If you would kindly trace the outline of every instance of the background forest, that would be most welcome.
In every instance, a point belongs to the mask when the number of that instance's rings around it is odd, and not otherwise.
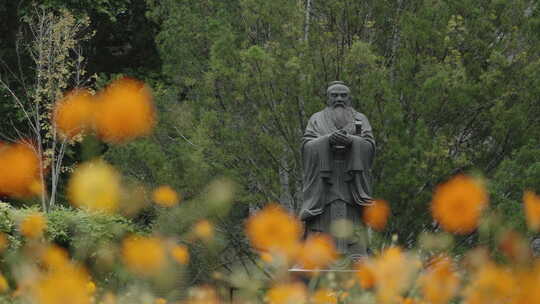
[[[0,133],[5,141],[33,135],[51,155],[62,154],[56,181],[50,181],[55,197],[33,201],[21,201],[6,197],[1,200],[15,206],[40,205],[49,210],[64,210],[67,175],[71,166],[99,153],[131,181],[151,187],[169,183],[186,200],[196,201],[207,193],[207,185],[234,182],[235,195],[231,213],[216,220],[216,230],[226,231],[224,241],[242,254],[241,222],[252,212],[271,202],[278,202],[293,212],[299,207],[301,178],[300,140],[309,117],[325,105],[325,88],[330,81],[344,80],[352,89],[354,107],[370,119],[378,147],[374,172],[375,196],[389,201],[392,211],[387,227],[375,239],[389,241],[396,234],[398,244],[411,249],[422,232],[439,230],[428,209],[434,187],[460,171],[486,177],[492,209],[499,215],[499,220],[519,231],[527,230],[521,211],[523,189],[540,192],[540,7],[536,1],[472,0],[367,0],[363,1],[343,0],[262,1],[254,0],[43,0],[38,2],[1,0],[0,5]],[[39,103],[52,104],[64,92],[79,86],[98,90],[124,74],[142,80],[152,88],[158,115],[158,124],[151,135],[119,146],[86,139],[65,146],[52,145],[46,126],[37,131],[28,123],[23,109]],[[144,230],[159,224],[160,210],[149,207],[128,222]],[[455,250],[480,243],[477,232],[460,237]],[[49,19],[51,33],[42,32]]]

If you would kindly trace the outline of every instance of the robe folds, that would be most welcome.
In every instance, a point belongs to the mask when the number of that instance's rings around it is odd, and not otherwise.
[[[323,110],[314,114],[309,121],[302,139],[303,179],[303,200],[299,216],[301,220],[305,221],[315,216],[322,214],[326,206],[334,200],[336,191],[348,191],[348,193],[338,193],[338,196],[349,204],[362,206],[371,204],[372,181],[371,170],[375,152],[375,143],[370,123],[365,115],[353,110],[353,120],[343,128],[352,136],[352,144],[340,152],[335,150],[331,147],[329,139],[331,134],[337,130],[332,118],[332,109],[328,107]],[[337,157],[342,158],[343,164],[337,173],[336,162]],[[335,183],[344,183],[341,185],[332,185]]]

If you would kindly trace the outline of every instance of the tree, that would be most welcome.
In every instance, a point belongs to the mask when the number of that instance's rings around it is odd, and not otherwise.
[[[48,210],[56,203],[59,181],[62,172],[67,171],[67,167],[63,166],[63,160],[68,146],[74,143],[71,139],[61,137],[53,126],[53,117],[54,105],[68,89],[81,87],[88,83],[90,78],[86,74],[84,66],[85,60],[82,54],[81,42],[87,40],[90,36],[86,34],[81,35],[88,25],[88,18],[75,18],[68,10],[61,10],[56,12],[40,7],[35,7],[34,14],[23,19],[26,24],[25,33],[20,37],[17,58],[30,58],[34,66],[34,71],[32,75],[23,73],[23,66],[15,73],[7,63],[3,65],[12,78],[7,78],[4,73],[0,79],[0,84],[10,96],[19,114],[26,125],[24,130],[19,130],[16,125],[12,123],[16,136],[3,135],[12,141],[19,141],[23,140],[34,148],[39,158],[40,168],[40,182],[42,186],[40,198],[43,210]],[[12,85],[15,81],[17,89]]]

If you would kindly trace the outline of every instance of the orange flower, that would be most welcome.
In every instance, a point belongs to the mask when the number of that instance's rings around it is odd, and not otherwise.
[[[174,245],[176,246],[172,247],[170,253],[174,260],[180,264],[184,265],[188,264],[189,260],[189,252],[186,246],[182,245]]]
[[[49,269],[58,269],[65,266],[69,263],[69,257],[67,252],[63,249],[55,245],[51,245],[45,249],[41,256],[41,259],[44,265]]]
[[[488,196],[481,182],[471,177],[463,175],[458,175],[447,182],[437,187],[432,199],[431,209],[433,218],[439,222],[443,229],[451,233],[464,234],[468,234],[477,228],[481,214],[488,202]]]
[[[194,235],[199,238],[203,240],[208,241],[212,239],[214,234],[214,228],[212,224],[207,220],[200,220],[194,225],[193,230]]]
[[[518,294],[515,299],[512,303],[521,304],[536,303],[540,303],[540,289],[537,287],[540,286],[540,266],[539,261],[536,261],[533,266],[523,270],[519,272],[515,275],[519,284]]]
[[[47,225],[46,220],[41,213],[33,213],[26,216],[21,222],[19,228],[22,235],[30,239],[35,239],[41,237]]]
[[[2,252],[8,247],[9,243],[8,239],[6,235],[6,234],[0,232],[0,253]]]
[[[274,253],[278,253],[290,258],[295,255],[299,247],[299,243],[302,232],[302,225],[297,219],[286,212],[283,208],[276,204],[271,204],[249,218],[246,224],[246,233],[252,245],[257,249]]]
[[[501,238],[499,242],[499,248],[509,260],[515,263],[520,263],[528,261],[531,255],[530,247],[520,234],[515,231],[510,230],[504,233]]]
[[[134,236],[129,237],[123,241],[122,248],[122,257],[124,262],[128,267],[129,269],[138,274],[143,275],[150,275],[155,274],[161,270],[162,270],[165,265],[166,259],[165,249],[160,239],[150,237]]]
[[[100,160],[85,163],[76,168],[69,181],[68,188],[68,195],[71,203],[76,206],[85,208],[92,211],[101,211],[111,213],[117,210],[121,193],[120,184],[120,177],[116,170],[110,165]]]
[[[324,288],[316,291],[312,297],[311,303],[316,304],[337,304],[337,298],[336,293],[329,289],[324,289]]]
[[[428,270],[420,277],[419,281],[424,298],[428,302],[434,304],[446,304],[452,299],[458,290],[459,284],[459,278],[452,268],[452,263],[448,257],[440,257],[435,261],[434,261]]]
[[[104,141],[111,143],[120,143],[125,142],[140,136],[144,136],[150,134],[156,122],[155,112],[154,108],[152,95],[149,88],[140,81],[129,78],[123,78],[114,81],[101,92],[98,96],[95,119],[95,125],[97,133]]]
[[[395,303],[401,294],[412,282],[413,277],[417,270],[420,266],[420,262],[415,258],[405,253],[398,247],[390,247],[381,253],[372,263],[371,269],[374,271],[375,276],[377,303],[387,304],[388,303]]]
[[[370,205],[364,208],[363,217],[363,221],[369,226],[375,230],[382,231],[385,227],[387,223],[390,212],[390,208],[388,203],[384,200],[374,200],[372,205]]]
[[[163,298],[157,298],[154,300],[154,304],[167,304],[167,300]]]
[[[92,303],[92,294],[87,287],[90,280],[89,276],[83,268],[73,265],[67,265],[57,271],[48,272],[41,278],[37,281],[35,286],[33,286],[32,295],[36,303],[47,304],[57,304],[61,303],[80,304],[88,304]]]
[[[40,171],[40,159],[33,147],[30,144],[23,142],[12,144],[3,144],[0,148],[0,168],[2,168],[2,172],[0,175],[0,194],[16,197],[26,197],[41,193],[35,193],[37,189],[36,185],[40,185],[39,179]]]
[[[90,125],[93,115],[94,106],[93,97],[89,90],[85,89],[76,89],[66,94],[60,101],[58,101],[55,106],[53,119],[56,128],[63,137],[71,139],[75,136],[82,133]]]
[[[538,232],[540,228],[540,197],[531,191],[525,191],[523,196],[524,208],[525,215],[527,224],[530,230]]]
[[[284,283],[278,284],[271,288],[267,293],[268,303],[273,304],[297,304],[306,303],[307,299],[307,292],[304,284],[296,282],[298,283]]]
[[[179,202],[179,198],[177,193],[171,187],[167,185],[163,185],[154,190],[153,195],[153,199],[155,203],[161,206],[166,207],[171,207],[177,205]]]
[[[305,241],[299,253],[297,260],[300,265],[305,269],[320,269],[326,267],[330,264],[335,261],[338,256],[333,241],[329,236],[321,234],[311,237]]]
[[[356,274],[359,281],[360,285],[363,289],[370,289],[374,287],[375,285],[375,278],[374,271],[372,268],[372,264],[364,261],[357,264],[356,269],[357,270]]]
[[[503,303],[512,303],[512,301],[517,295],[520,289],[513,275],[509,269],[503,268],[492,263],[488,263],[479,269],[473,276],[471,282],[464,291],[464,304],[490,303],[494,304]]]

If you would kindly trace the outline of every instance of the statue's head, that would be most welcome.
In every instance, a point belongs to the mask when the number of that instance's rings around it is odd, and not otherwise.
[[[343,107],[347,107],[351,106],[351,98],[350,89],[341,81],[334,81],[329,83],[327,90],[327,94],[328,100],[327,102],[328,106],[334,107],[334,108],[339,106]]]

